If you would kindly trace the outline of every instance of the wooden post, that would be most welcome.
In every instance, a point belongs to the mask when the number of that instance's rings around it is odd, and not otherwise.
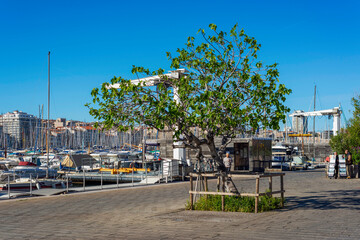
[[[270,176],[269,179],[269,187],[270,193],[270,197],[272,197],[272,176]]]
[[[208,192],[208,183],[207,178],[205,175],[204,180],[205,184],[204,189],[205,192]],[[209,195],[205,195],[206,200],[208,196]]]
[[[259,182],[260,178],[258,176],[256,179],[256,189],[255,204],[255,213],[258,213],[258,209],[259,197]]]
[[[222,211],[225,211],[225,196],[223,195],[221,196],[222,202]],[[225,176],[222,176],[222,180],[221,178],[222,182],[222,192],[225,192]]]
[[[218,176],[217,181],[217,190],[219,193],[220,189],[220,176]]]
[[[202,191],[203,190],[202,187],[202,177],[201,172],[198,176],[199,190]]]
[[[208,184],[207,177],[204,177],[205,183],[205,191],[208,191]]]
[[[221,196],[222,204],[222,211],[225,211],[225,196],[223,195]]]
[[[281,195],[281,207],[284,207],[284,188],[283,179],[283,175],[281,175],[280,178]]]
[[[193,195],[194,194],[190,193],[190,210],[193,210]],[[190,175],[190,191],[193,191],[193,177],[194,176]]]
[[[201,180],[202,188],[205,192],[205,177],[201,175]]]

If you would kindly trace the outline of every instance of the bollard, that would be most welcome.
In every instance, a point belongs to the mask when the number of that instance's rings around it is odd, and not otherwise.
[[[10,197],[10,175],[8,175],[8,197],[10,200],[11,195]]]
[[[190,210],[193,210],[193,199],[194,201],[193,196],[193,192],[192,194],[193,190],[193,178],[191,174],[190,176],[190,193],[191,191],[190,196]]]
[[[258,176],[256,179],[256,184],[255,188],[256,192],[255,201],[255,211],[253,212],[258,213],[259,196],[259,185],[260,179]]]
[[[221,180],[222,190],[223,194],[225,191],[225,176],[221,176]],[[221,195],[222,205],[222,211],[225,211],[225,195]],[[256,205],[255,208],[256,209]],[[258,210],[254,210],[256,211]]]
[[[280,181],[281,195],[281,207],[284,207],[284,185],[283,176],[285,175],[281,175],[280,177]]]
[[[30,198],[32,195],[32,175],[30,172]]]

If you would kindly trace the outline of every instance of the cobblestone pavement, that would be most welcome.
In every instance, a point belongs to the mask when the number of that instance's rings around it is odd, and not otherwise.
[[[360,179],[327,179],[322,169],[317,171],[286,172],[285,185],[287,203],[284,209],[260,214],[184,211],[184,203],[188,200],[189,183],[185,182],[127,189],[106,190],[106,191],[16,200],[0,201],[1,225],[0,239],[160,239],[312,239],[360,239]],[[255,180],[236,181],[237,186],[243,191],[254,191],[255,185]],[[261,191],[265,190],[267,186],[266,180],[261,179]],[[273,179],[274,190],[279,189],[279,180]],[[211,186],[216,182],[212,181]]]

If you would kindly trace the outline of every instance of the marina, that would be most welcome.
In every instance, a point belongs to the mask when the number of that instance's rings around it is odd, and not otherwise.
[[[359,18],[360,1],[93,1],[2,1],[0,7],[1,32],[0,45],[0,186],[1,240],[123,239],[218,240],[244,239],[305,240],[360,240],[360,82],[360,44]]]
[[[141,235],[149,239],[156,239],[160,235],[165,238],[184,239],[184,232],[190,231],[192,238],[217,238],[220,234],[221,238],[235,239],[240,235],[244,238],[283,239],[300,238],[308,238],[310,233],[313,238],[340,238],[344,235],[336,229],[327,227],[334,222],[341,222],[350,227],[346,237],[355,240],[360,233],[355,220],[358,214],[359,191],[357,179],[334,181],[324,177],[324,171],[318,169],[310,171],[299,171],[287,172],[284,178],[286,189],[286,209],[269,213],[254,214],[193,211],[184,211],[184,204],[189,198],[189,182],[171,183],[167,184],[137,185],[133,188],[131,183],[117,189],[115,184],[110,186],[106,185],[102,191],[98,188],[83,194],[81,186],[75,194],[53,196],[49,198],[32,198],[25,201],[1,200],[0,210],[2,214],[4,222],[2,226],[4,238],[12,238],[17,235],[25,238],[30,235],[35,235],[39,238],[46,238],[51,230],[53,238],[61,238],[69,235],[63,229],[59,230],[59,225],[71,232],[73,238],[105,238],[120,234],[127,239],[138,239]],[[235,183],[242,186],[242,192],[253,192],[255,185],[253,181],[239,181],[235,179]],[[100,237],[98,228],[94,227],[84,228],[83,224],[89,221],[103,227]],[[42,223],[41,228],[34,228],[34,216]],[[268,183],[260,181],[260,191],[266,190]],[[209,187],[216,187],[216,180],[208,180]],[[203,227],[199,229],[197,222],[202,222]],[[298,188],[299,184],[309,186],[305,188]],[[274,178],[274,191],[278,188]],[[19,232],[17,226],[22,226],[23,231]],[[283,224],[287,225],[287,230],[283,231]],[[265,229],[273,229],[266,233]],[[230,225],[237,225],[236,229]],[[222,228],[220,232],[214,230]],[[263,231],[258,231],[260,227]]]
[[[181,140],[174,143],[172,134],[161,132],[150,127],[140,126],[129,131],[100,131],[91,124],[81,122],[67,121],[61,118],[55,120],[39,121],[44,116],[38,118],[20,111],[15,111],[2,116],[2,124],[6,127],[7,118],[17,120],[20,127],[22,121],[28,123],[25,127],[29,137],[17,138],[15,132],[11,133],[15,138],[3,135],[0,143],[3,147],[0,173],[2,199],[20,197],[27,195],[35,196],[59,194],[80,191],[89,191],[116,187],[166,183],[174,181],[189,179],[191,172],[215,172],[216,164],[208,149],[203,148],[202,152],[204,157],[203,162],[199,163],[195,153],[189,149],[182,147]],[[230,170],[236,173],[260,173],[273,169],[283,171],[290,171],[323,168],[327,166],[325,159],[331,155],[331,149],[326,147],[324,151],[317,150],[315,128],[312,134],[308,132],[308,116],[333,116],[333,135],[337,135],[340,128],[340,118],[342,111],[339,106],[329,110],[322,110],[310,112],[296,111],[290,115],[292,122],[291,128],[284,127],[284,131],[271,130],[259,131],[255,133],[239,134],[226,146],[226,150],[235,161]],[[152,78],[146,78],[132,81],[148,81],[151,86],[156,84],[153,80],[160,81],[159,75]],[[173,77],[186,72],[182,69],[178,69],[167,76]],[[194,134],[198,137],[202,134],[200,129],[194,128]],[[222,139],[216,138],[214,143],[220,147]],[[312,143],[304,141],[304,138],[314,137]],[[330,131],[324,138],[328,140]],[[16,150],[19,146],[28,147]]]
[[[2,169],[0,173],[1,181],[0,185],[1,189],[1,199],[7,199],[17,197],[50,195],[80,191],[89,191],[117,187],[132,186],[171,182],[175,180],[184,180],[185,174],[185,170],[179,167],[179,161],[168,159],[155,160],[154,155],[147,154],[144,163],[141,157],[142,153],[137,151],[119,151],[121,152],[109,154],[105,152],[98,154],[53,154],[50,167],[46,167],[40,155],[17,154],[18,160],[8,160],[5,158],[1,163]]]
[[[184,181],[184,176],[174,175],[166,175],[158,173],[156,174],[132,174],[128,175],[114,174],[116,175],[88,172],[86,173],[59,173],[64,176],[64,178],[56,179],[17,179],[17,181],[0,184],[1,189],[0,192],[0,199],[4,200],[27,197],[34,197],[76,193],[82,192],[86,192],[124,188],[145,186],[157,184],[162,184],[171,183],[175,181]]]

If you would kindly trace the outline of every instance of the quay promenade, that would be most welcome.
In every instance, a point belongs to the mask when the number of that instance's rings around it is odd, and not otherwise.
[[[184,204],[188,200],[189,182],[182,182],[124,189],[119,189],[46,197],[0,201],[1,225],[0,239],[360,239],[360,179],[327,179],[323,169],[307,171],[286,172],[285,179],[285,196],[287,200],[286,207],[280,210],[256,214],[248,213],[234,213],[212,212],[184,211]],[[251,180],[243,180],[235,182],[240,191],[254,191],[255,181]],[[279,187],[278,179],[274,179],[273,185],[274,191]],[[267,183],[265,179],[261,183],[261,189],[266,188]]]

